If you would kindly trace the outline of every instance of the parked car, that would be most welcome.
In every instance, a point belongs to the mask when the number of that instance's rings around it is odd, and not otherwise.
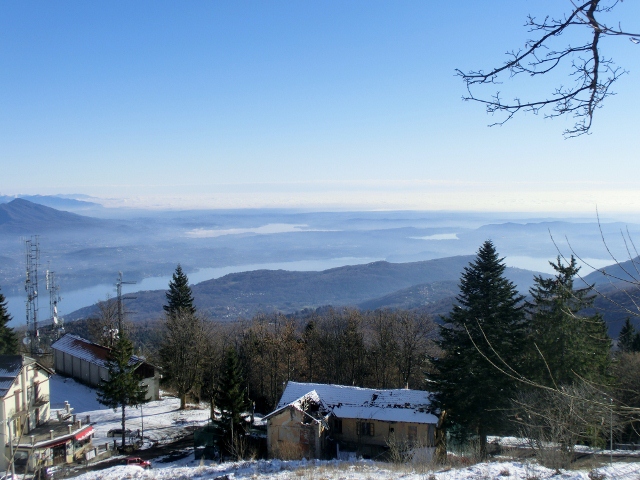
[[[144,460],[139,457],[130,457],[126,459],[126,465],[132,465],[139,466],[143,468],[151,468],[151,464],[150,461]]]
[[[107,432],[107,437],[119,437],[122,435],[122,431],[124,431],[120,428],[115,428],[117,429],[112,429]],[[125,436],[129,437],[130,435],[131,437],[132,432],[130,429],[125,429]]]

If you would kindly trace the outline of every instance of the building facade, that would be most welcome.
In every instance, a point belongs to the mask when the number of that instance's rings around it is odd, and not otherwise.
[[[66,334],[52,345],[54,360],[54,368],[56,373],[73,378],[83,383],[95,387],[102,381],[109,378],[107,365],[110,349],[72,334]],[[142,357],[132,356],[131,361],[137,365],[135,372],[139,379],[140,383],[147,386],[147,401],[160,400],[160,378],[159,369],[148,363]]]
[[[429,392],[403,389],[385,390],[333,385],[289,382],[275,411],[266,416],[267,426],[267,445],[270,456],[282,458],[330,458],[354,455],[372,458],[384,455],[393,444],[406,448],[419,449],[429,455],[433,454],[437,417],[429,412]]]
[[[73,417],[69,406],[61,421],[50,421],[50,384],[49,379],[53,372],[30,357],[19,355],[0,355],[0,437],[2,441],[3,453],[0,457],[0,471],[34,472],[40,468],[50,466],[56,463],[69,463],[81,456],[86,449],[91,447],[92,427]]]

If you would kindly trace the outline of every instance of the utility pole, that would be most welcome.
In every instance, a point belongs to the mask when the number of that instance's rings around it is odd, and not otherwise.
[[[117,295],[117,306],[118,328],[119,334],[122,334],[123,330],[123,318],[124,312],[123,308],[122,285],[125,284],[135,284],[136,282],[127,281],[123,281],[123,272],[119,271],[118,279],[116,283]],[[136,297],[127,297],[127,299],[131,299]]]

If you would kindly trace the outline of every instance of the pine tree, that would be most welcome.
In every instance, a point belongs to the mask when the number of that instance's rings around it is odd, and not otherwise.
[[[544,385],[552,387],[574,384],[579,378],[603,383],[608,366],[611,342],[607,334],[606,325],[600,314],[587,314],[586,311],[593,308],[595,296],[591,294],[591,287],[574,289],[574,280],[579,270],[575,259],[572,255],[568,265],[564,265],[558,257],[557,263],[549,262],[556,272],[555,278],[534,277],[535,284],[530,291],[533,301],[527,303],[527,309],[530,315],[530,334],[532,347],[527,377]]]
[[[163,372],[163,382],[173,388],[180,399],[180,410],[186,409],[187,395],[191,393],[201,380],[202,372],[201,367],[204,361],[207,339],[204,321],[196,314],[191,313],[186,309],[171,314],[167,314],[164,327],[163,336],[159,350],[159,355]]]
[[[167,305],[162,306],[169,316],[178,314],[180,312],[185,312],[191,314],[195,314],[196,310],[194,306],[194,300],[187,276],[183,271],[180,264],[178,264],[170,282],[169,283],[169,291],[166,293]]]
[[[4,355],[17,354],[18,352],[18,341],[13,328],[8,327],[7,324],[13,319],[7,310],[7,301],[0,290],[0,354]]]
[[[639,335],[636,331],[628,316],[621,330],[618,337],[618,347],[620,351],[625,352],[630,352],[637,351],[636,348],[638,341],[638,337]]]
[[[245,383],[237,353],[235,348],[231,347],[226,351],[224,363],[215,397],[216,406],[221,410],[221,418],[219,423],[228,447],[233,448],[234,443],[238,437],[245,433],[245,423],[242,418],[242,414],[246,412],[250,407],[250,403],[247,397],[245,387]]]
[[[202,373],[200,369],[203,360],[206,343],[205,325],[201,317],[197,315],[193,297],[187,276],[178,264],[169,285],[169,289],[166,295],[168,304],[163,307],[166,313],[164,333],[159,352],[163,373],[163,382],[175,389],[181,401],[180,409],[185,409],[187,396],[198,384]]]
[[[147,385],[141,385],[138,377],[135,372],[137,364],[132,358],[134,350],[133,345],[124,332],[120,332],[119,337],[114,347],[110,352],[107,363],[108,379],[102,380],[98,386],[97,400],[102,404],[115,410],[121,408],[122,445],[124,449],[125,441],[125,407],[130,406],[136,407],[146,401]]]
[[[441,338],[438,343],[443,352],[443,356],[431,359],[436,371],[432,376],[434,390],[433,405],[442,412],[446,412],[446,425],[455,426],[456,435],[462,440],[476,434],[479,444],[480,457],[486,456],[486,434],[502,432],[506,425],[506,411],[509,407],[509,400],[517,388],[517,383],[507,375],[501,374],[496,366],[506,369],[505,363],[515,370],[520,369],[524,336],[524,324],[523,297],[519,295],[514,284],[504,277],[505,266],[498,255],[492,242],[487,240],[480,248],[476,258],[463,272],[460,284],[460,293],[456,298],[457,302],[440,331]]]

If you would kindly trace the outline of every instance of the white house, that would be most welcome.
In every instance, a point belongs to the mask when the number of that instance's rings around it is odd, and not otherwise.
[[[91,446],[92,427],[74,419],[68,408],[68,415],[58,422],[50,421],[49,379],[53,372],[30,357],[19,355],[0,355],[0,436],[2,440],[3,453],[0,457],[0,471],[7,471],[13,462],[12,468],[21,471],[32,471],[57,463],[71,462]]]

